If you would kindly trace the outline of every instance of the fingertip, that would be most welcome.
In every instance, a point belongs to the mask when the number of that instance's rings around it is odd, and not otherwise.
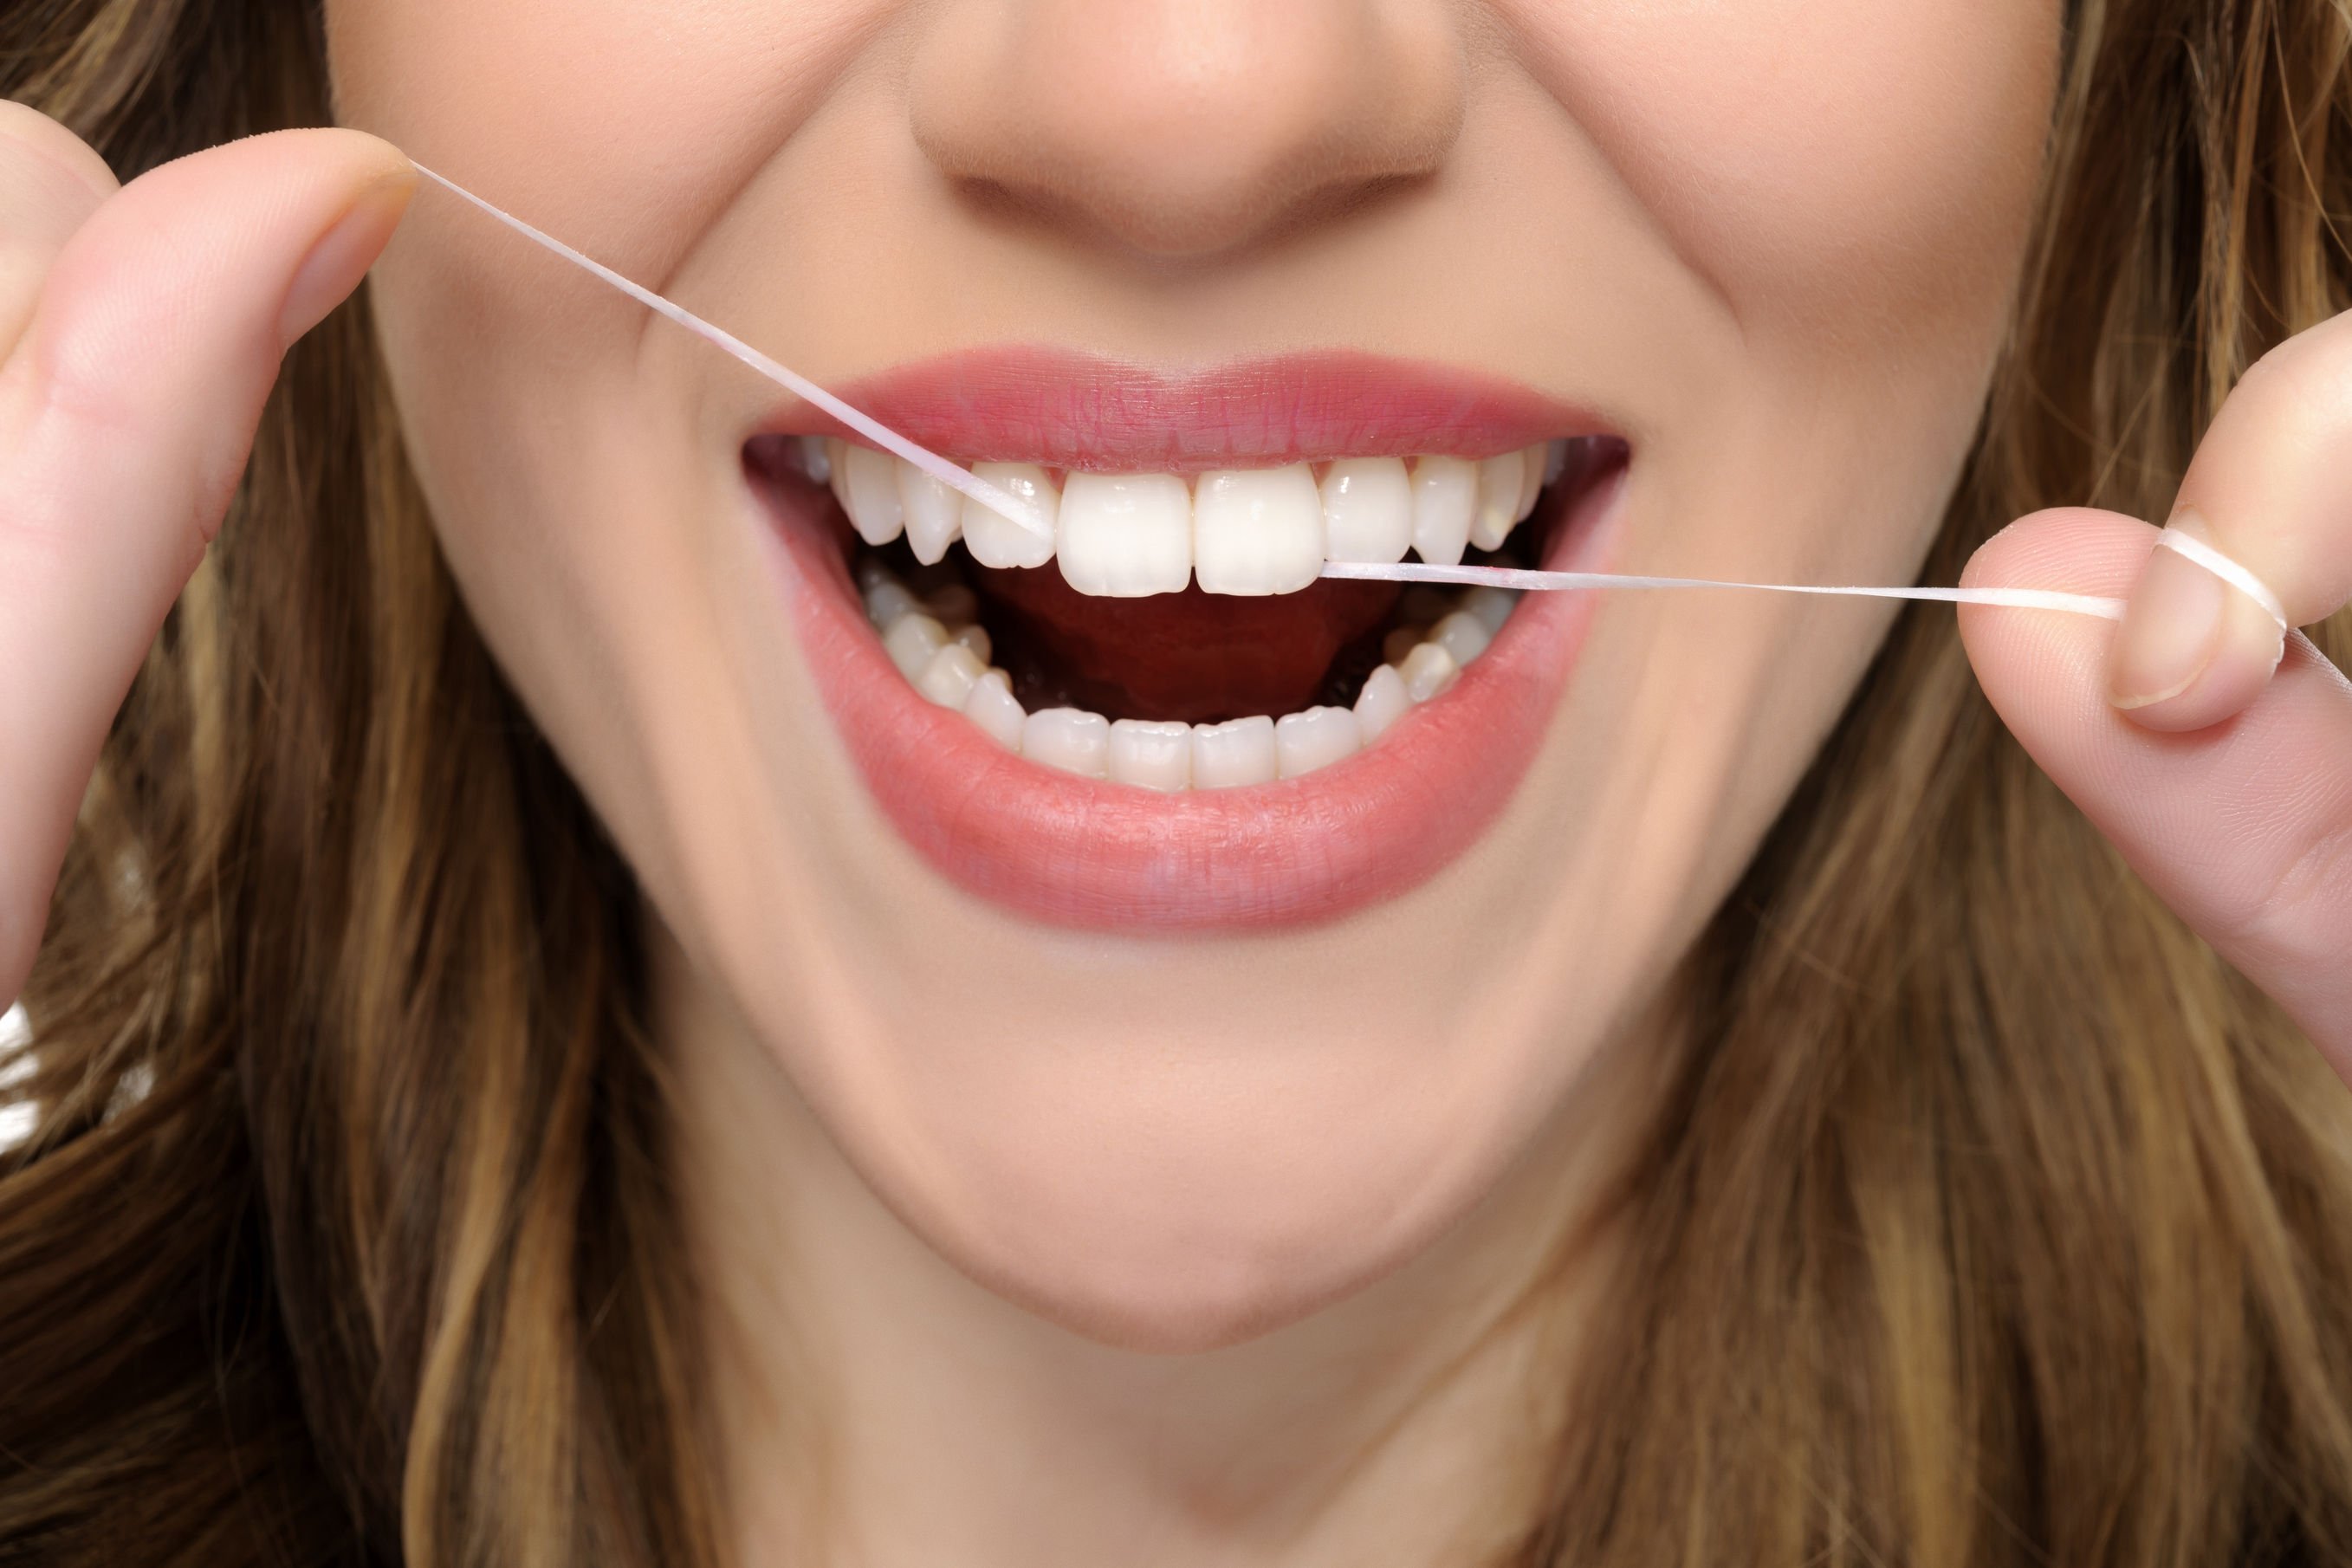
[[[126,389],[155,385],[159,368],[175,367],[223,392],[230,383],[258,396],[274,374],[278,354],[351,292],[396,226],[416,185],[415,168],[397,148],[375,136],[340,128],[310,128],[267,133],[207,149],[148,171],[100,209],[59,257],[44,292],[35,346],[46,377],[95,408],[119,405]]]
[[[92,206],[118,190],[121,184],[105,160],[65,126],[32,107],[11,100],[0,99],[0,137],[42,161],[51,171],[83,189]]]
[[[354,290],[398,226],[414,195],[417,180],[413,165],[393,149],[396,161],[386,165],[357,190],[346,209],[316,241],[290,281],[280,313],[278,331],[280,344],[289,345],[307,332]]]
[[[2160,549],[2150,563],[2149,576],[2161,570],[2173,586],[2159,587],[2158,594],[2191,593],[2212,601],[2214,609],[2207,648],[2197,659],[2179,661],[2179,678],[2168,686],[2147,684],[2147,666],[2126,668],[2126,655],[2146,595],[2137,591],[2110,666],[2109,703],[2138,728],[2162,733],[2193,732],[2226,721],[2253,703],[2268,687],[2285,653],[2285,634],[2265,610],[2190,562]],[[2203,577],[2205,584],[2179,588],[2179,583],[2192,577]]]
[[[66,245],[118,187],[105,162],[64,126],[26,105],[0,99],[0,361],[12,354],[33,314],[54,262]]]
[[[2027,514],[2013,521],[1979,546],[1962,571],[1962,586],[2062,586],[2084,593],[2108,592],[2118,572],[2126,579],[2136,570],[2154,532],[2145,523],[2118,514],[2084,507],[2059,507]]]
[[[2110,704],[2142,728],[2161,732],[2192,731],[2222,721],[2247,707],[2268,684],[2285,651],[2284,613],[2269,588],[2212,546],[2209,529],[2193,509],[2182,507],[2158,538],[2131,591],[2122,630],[2110,651],[2107,694]]]
[[[415,163],[398,145],[371,133],[345,127],[306,128],[269,134],[314,141],[323,146],[331,146],[349,168],[355,188],[390,180],[412,190],[418,177]]]
[[[2048,588],[2091,597],[2119,596],[2139,569],[2156,531],[2137,520],[2092,508],[2062,506],[2021,516],[1989,538],[1974,552],[1960,574],[1960,586],[1972,589]],[[1963,639],[1974,655],[1980,640],[2043,626],[2049,612],[2023,612],[2009,607],[1962,605],[1958,616]]]
[[[2113,706],[2129,712],[2158,711],[2198,683],[2221,651],[2228,608],[2228,586],[2202,566],[2173,552],[2158,549],[2152,551],[2132,591],[2122,626],[2112,649],[2108,670],[2108,698]]]

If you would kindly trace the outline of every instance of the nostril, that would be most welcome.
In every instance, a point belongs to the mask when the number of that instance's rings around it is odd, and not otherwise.
[[[1363,204],[1385,190],[1437,171],[1454,144],[1465,92],[1463,51],[1442,6],[1403,0],[1033,0],[968,1],[948,8],[919,43],[910,75],[911,132],[927,158],[953,181],[1001,208],[1164,258],[1210,256]]]

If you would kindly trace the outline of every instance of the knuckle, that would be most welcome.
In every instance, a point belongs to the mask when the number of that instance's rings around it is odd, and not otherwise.
[[[2316,941],[2339,945],[2352,908],[2352,819],[2338,815],[2307,840],[2274,878],[2246,921],[2247,931],[2271,947],[2303,948]]]
[[[79,444],[100,450],[123,440],[137,440],[139,421],[122,378],[95,354],[74,352],[73,344],[40,340],[11,369],[24,379],[16,401],[30,428],[55,431],[63,426]]]
[[[178,407],[161,409],[150,388],[103,355],[23,353],[0,372],[0,560],[26,570],[46,569],[89,546],[89,498],[99,491],[139,497],[131,511],[154,519],[153,541],[182,556],[190,570],[210,542],[241,479],[251,434],[240,377],[226,369],[213,378],[224,394],[197,412],[180,399],[164,399]],[[0,582],[10,580],[7,566],[0,564]]]

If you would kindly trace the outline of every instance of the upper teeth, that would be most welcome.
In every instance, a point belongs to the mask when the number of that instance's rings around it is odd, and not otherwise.
[[[1206,472],[1191,484],[1179,475],[1072,472],[1061,487],[1037,464],[975,463],[972,472],[1035,503],[1054,525],[1050,543],[892,455],[834,439],[806,439],[805,465],[814,477],[828,479],[861,539],[878,547],[904,532],[919,562],[936,563],[960,535],[975,561],[991,567],[1036,567],[1055,558],[1072,588],[1093,595],[1136,596],[1177,592],[1195,579],[1205,593],[1262,595],[1295,592],[1317,578],[1326,560],[1388,563],[1412,549],[1428,563],[1456,564],[1467,546],[1496,550],[1532,510],[1542,485],[1558,471],[1562,443],[1541,444],[1477,460],[1447,456],[1349,458],[1331,462],[1318,483],[1309,465]]]

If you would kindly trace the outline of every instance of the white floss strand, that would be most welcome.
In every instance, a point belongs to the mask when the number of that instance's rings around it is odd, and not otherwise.
[[[416,172],[519,233],[721,350],[824,411],[928,474],[1020,525],[1031,534],[1050,539],[1050,530],[1041,512],[1023,500],[908,439],[728,332],[625,277],[413,160]]]
[[[2168,525],[2158,536],[2157,545],[2174,551],[2239,589],[2262,607],[2276,623],[2283,633],[2293,629],[2282,602],[2271,588],[2249,570],[2196,537]]]
[[[593,259],[422,164],[413,164],[420,174],[543,247],[728,353],[929,475],[1043,538],[1051,532],[1041,513],[1029,503],[909,440],[726,331]],[[1523,591],[1712,588],[2043,609],[2121,620],[2126,602],[2120,599],[2037,589],[1906,587],[1745,583],[1707,579],[1402,563],[1390,563],[1328,562],[1322,577],[1486,585]],[[2285,629],[2289,623],[2279,598],[2254,574],[2195,537],[2167,528],[2158,540],[2249,595]]]
[[[1326,577],[1486,585],[1516,590],[1713,588],[2055,610],[2120,621],[2126,600],[2040,589],[1908,587],[1765,584],[1693,578],[1416,563],[1376,564],[1329,561],[1321,574]]]

